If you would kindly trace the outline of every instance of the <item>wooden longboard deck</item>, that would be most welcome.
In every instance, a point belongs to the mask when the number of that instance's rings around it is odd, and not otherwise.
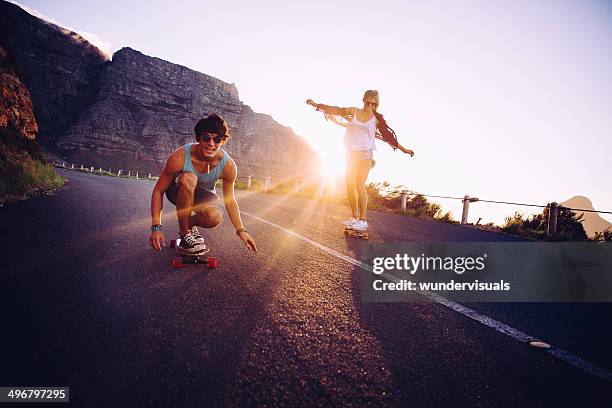
[[[348,228],[344,227],[344,233],[345,237],[357,237],[361,238],[365,240],[368,240],[368,230],[361,231]]]

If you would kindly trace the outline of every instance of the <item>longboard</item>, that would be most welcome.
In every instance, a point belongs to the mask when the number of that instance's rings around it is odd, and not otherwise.
[[[172,261],[172,268],[181,268],[188,264],[204,264],[210,268],[217,268],[218,264],[218,261],[216,257],[211,257],[205,256],[209,251],[208,247],[205,251],[200,252],[192,254],[180,254],[174,257]],[[170,248],[174,249],[178,245],[180,244],[180,239],[173,239],[170,243]]]
[[[361,238],[365,240],[368,240],[368,230],[361,231],[346,227],[344,227],[344,233],[345,237],[357,237]]]

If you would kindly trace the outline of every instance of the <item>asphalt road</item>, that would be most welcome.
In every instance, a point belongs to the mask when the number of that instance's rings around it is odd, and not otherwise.
[[[1,246],[0,273],[2,336],[0,386],[69,386],[73,406],[328,406],[332,405],[375,406],[611,406],[611,382],[507,336],[438,303],[362,303],[358,267],[317,247],[313,242],[360,260],[360,242],[345,239],[338,226],[347,211],[336,205],[285,196],[242,192],[237,196],[242,210],[268,222],[243,214],[244,223],[257,242],[259,254],[247,252],[227,219],[219,228],[205,232],[205,240],[221,265],[214,271],[198,265],[175,271],[169,266],[174,253],[168,247],[157,253],[148,246],[151,182],[111,178],[61,170],[69,183],[54,194],[0,207]],[[468,305],[478,312],[551,343],[606,370],[612,370],[610,304],[481,304]],[[505,236],[396,215],[371,212],[371,241],[491,241],[512,239]],[[167,238],[174,238],[177,232],[173,206],[166,201],[163,221]],[[291,230],[313,241],[307,242],[268,223]]]

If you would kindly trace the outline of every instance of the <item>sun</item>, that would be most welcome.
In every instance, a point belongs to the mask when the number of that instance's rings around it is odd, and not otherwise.
[[[337,155],[330,155],[327,157],[322,157],[321,166],[321,170],[323,175],[325,179],[332,179],[334,180],[340,176],[344,175],[345,171],[345,159],[343,154],[339,154]]]
[[[330,179],[334,180],[341,176],[343,176],[345,172],[345,153],[341,143],[337,143],[339,141],[335,141],[336,143],[328,143],[322,148],[318,147],[317,152],[320,157],[320,162],[319,169],[320,173],[324,179]]]
[[[310,146],[320,159],[317,177],[321,177],[324,184],[333,183],[339,178],[343,178],[345,170],[345,150],[343,140],[345,129],[339,126],[334,122],[330,120],[326,120],[319,112],[315,115],[309,115],[305,118],[295,118],[293,122],[298,130],[299,134],[307,135],[306,139]]]

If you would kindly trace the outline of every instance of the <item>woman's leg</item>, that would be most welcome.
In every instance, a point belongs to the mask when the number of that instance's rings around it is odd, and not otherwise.
[[[368,199],[365,185],[367,180],[368,175],[372,165],[372,160],[361,160],[356,162],[355,169],[355,182],[358,199],[359,213],[359,219],[366,220],[367,208],[367,203]]]
[[[356,187],[356,181],[355,164],[353,163],[347,162],[345,174],[346,187],[347,191],[348,202],[352,213],[353,218],[358,218],[357,198],[356,195],[357,194]]]

